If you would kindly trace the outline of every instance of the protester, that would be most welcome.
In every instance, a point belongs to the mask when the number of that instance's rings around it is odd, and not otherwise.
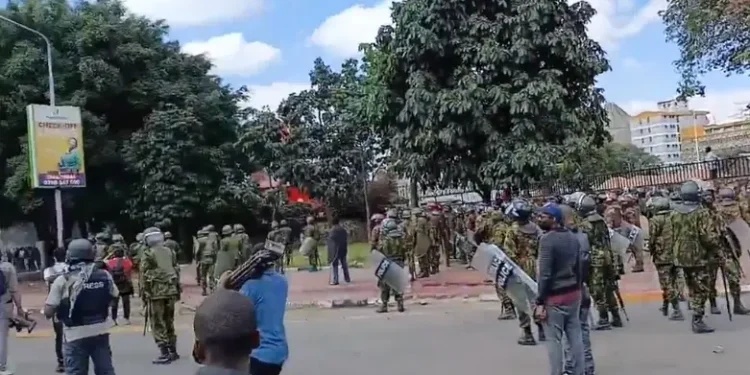
[[[257,329],[254,305],[250,299],[235,291],[221,289],[211,294],[197,307],[193,323],[195,340],[193,351],[193,357],[195,361],[203,366],[197,371],[196,375],[247,375],[250,370],[250,358],[254,349],[259,346],[259,334]]]
[[[114,375],[109,329],[111,325],[109,321],[109,309],[114,298],[118,298],[118,291],[110,274],[96,265],[94,261],[95,255],[92,243],[84,239],[77,239],[70,242],[67,249],[66,258],[69,267],[67,272],[53,282],[44,307],[44,315],[48,318],[57,317],[63,324],[65,373],[69,375],[89,375],[89,360],[93,362],[95,375]]]
[[[130,325],[131,300],[134,290],[132,280],[133,262],[125,256],[125,249],[122,247],[117,247],[114,252],[113,257],[107,263],[107,268],[119,291],[119,297],[114,299],[112,304],[111,315],[114,325],[118,325],[118,317],[119,301],[122,300],[123,310],[123,314],[126,325]]]
[[[273,269],[275,259],[281,255],[261,250],[239,268],[244,268],[248,263],[253,263],[255,268],[251,271],[252,275],[239,288],[240,293],[250,298],[255,307],[255,315],[260,338],[259,348],[253,350],[250,361],[250,374],[255,375],[279,375],[284,363],[288,357],[289,353],[284,324],[284,319],[289,287],[287,278]],[[221,276],[218,284],[225,288],[231,289],[230,272],[227,272]]]
[[[55,261],[54,265],[44,270],[44,279],[48,287],[48,292],[50,291],[52,285],[56,279],[67,271],[67,265],[65,262],[65,256],[66,252],[64,248],[58,247],[53,252],[53,256]],[[56,373],[64,373],[64,360],[62,348],[63,346],[63,324],[55,317],[53,317],[53,327],[55,335],[55,350],[57,362]]]
[[[339,285],[339,274],[338,269],[340,264],[345,282],[349,283],[351,282],[347,260],[348,248],[348,233],[340,224],[339,218],[334,217],[332,221],[333,226],[329,232],[327,240],[327,248],[328,258],[331,263],[331,272],[330,285]]]
[[[0,262],[0,302],[3,306],[0,309],[0,375],[12,375],[13,373],[7,369],[8,353],[8,343],[9,329],[12,325],[19,330],[23,327],[33,329],[35,322],[30,322],[25,319],[27,316],[22,306],[21,294],[18,290],[18,281],[16,269],[8,260],[7,256],[3,256]],[[16,309],[16,317],[13,316],[13,308],[14,304]]]
[[[537,319],[545,322],[549,362],[551,375],[560,375],[564,372],[563,337],[570,341],[570,358],[573,364],[572,375],[584,375],[584,360],[581,327],[579,316],[581,301],[581,288],[582,280],[580,266],[580,245],[577,238],[564,226],[562,209],[556,203],[548,203],[541,209],[537,222],[540,228],[546,232],[540,239],[538,258],[538,296],[534,314]]]

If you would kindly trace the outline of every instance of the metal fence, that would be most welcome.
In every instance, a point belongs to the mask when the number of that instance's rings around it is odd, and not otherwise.
[[[679,184],[687,180],[698,179],[706,181],[717,180],[727,180],[745,177],[750,177],[750,157],[736,157],[712,161],[706,161],[654,167],[635,170],[628,170],[616,173],[587,176],[574,180],[556,180],[537,184],[528,189],[532,196],[546,196],[558,194],[568,194],[578,190],[591,191],[604,191],[617,189],[654,187]]]

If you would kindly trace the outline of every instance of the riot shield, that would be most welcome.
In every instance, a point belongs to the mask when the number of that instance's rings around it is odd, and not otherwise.
[[[378,250],[373,250],[371,253],[371,262],[376,266],[375,271],[375,276],[382,282],[389,286],[395,292],[402,295],[406,290],[409,284],[410,276],[404,268],[394,261],[390,259]]]
[[[609,228],[611,246],[614,253],[620,256],[625,261],[627,250],[630,245],[630,241],[625,237],[616,232]]]
[[[650,234],[649,227],[649,222],[647,218],[643,215],[641,215],[640,218],[640,227],[642,231],[642,237],[647,240],[649,237],[649,232]]]
[[[311,254],[316,245],[316,240],[312,237],[308,237],[303,240],[303,241],[299,249],[299,251],[303,256],[307,256]]]
[[[266,240],[264,244],[264,249],[275,253],[281,256],[284,255],[285,251],[285,247],[283,243],[278,242],[269,240]]]
[[[750,225],[741,218],[737,218],[727,226],[732,232],[737,240],[742,251],[746,252],[750,252]]]
[[[537,296],[537,284],[532,277],[528,275],[514,262],[508,257],[502,249],[494,245],[484,243],[480,243],[470,265],[476,269],[484,273],[495,282],[496,286],[503,289],[511,299],[518,311],[522,311],[528,314],[532,314],[532,308]]]

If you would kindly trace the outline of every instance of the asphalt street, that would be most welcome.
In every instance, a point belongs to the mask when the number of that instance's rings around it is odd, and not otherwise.
[[[519,331],[516,322],[496,320],[499,303],[467,303],[455,301],[443,301],[425,305],[411,305],[406,313],[375,314],[372,309],[321,310],[302,310],[289,312],[286,326],[290,341],[291,357],[283,372],[289,374],[358,374],[362,375],[415,374],[453,375],[469,371],[484,374],[522,371],[529,374],[547,374],[546,351],[542,346],[522,348],[515,343]],[[750,317],[736,317],[730,323],[726,314],[710,317],[708,322],[718,330],[710,335],[695,335],[690,332],[689,321],[671,322],[661,316],[656,305],[639,305],[629,307],[630,323],[624,328],[606,332],[594,332],[592,339],[598,374],[621,375],[638,373],[661,374],[746,374],[750,359],[747,336],[750,331]],[[158,372],[165,375],[192,374],[197,368],[190,356],[192,335],[188,323],[179,325],[179,350],[184,358],[168,366],[155,366],[150,363],[156,352],[152,339],[132,331],[113,334],[112,345],[118,374],[141,374]],[[18,338],[10,340],[10,364],[17,374],[50,374],[54,365],[53,343],[51,338]]]

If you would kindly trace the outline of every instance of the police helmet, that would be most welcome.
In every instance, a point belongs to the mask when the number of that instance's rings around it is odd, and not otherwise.
[[[726,205],[734,203],[736,199],[736,195],[734,189],[728,188],[720,188],[717,194],[718,198],[719,201]]]
[[[66,259],[69,264],[73,264],[81,262],[89,262],[94,261],[95,257],[95,253],[91,242],[85,239],[76,239],[71,241],[68,245],[66,253]]]
[[[101,233],[96,234],[95,239],[96,241],[100,241],[101,242],[110,240],[110,236],[109,233],[103,232],[99,232]]]
[[[577,207],[579,202],[586,194],[582,192],[575,192],[575,193],[565,196],[564,204],[565,204],[573,208]]]
[[[279,225],[280,224],[276,221],[272,221],[271,223],[271,227],[272,229],[276,229]]]
[[[150,227],[144,231],[144,239],[146,244],[150,247],[157,246],[163,244],[164,240],[164,235],[160,229],[156,227]]]
[[[312,224],[315,220],[316,219],[312,216],[308,216],[306,219],[307,224]]]
[[[579,214],[583,216],[587,216],[596,212],[597,207],[597,203],[593,196],[589,195],[583,195],[578,201],[575,207]]]
[[[197,231],[197,237],[199,238],[206,237],[208,235],[208,231],[204,229],[202,229]]]
[[[164,233],[164,238],[167,239],[171,239],[172,237],[172,236],[171,232],[167,231],[165,232]]]
[[[383,220],[384,219],[384,215],[379,213],[372,214],[371,221],[375,222],[379,222]]]
[[[279,224],[281,226],[286,226],[288,225],[287,221],[282,219]]]
[[[701,189],[697,182],[693,181],[687,181],[681,185],[680,190],[680,197],[683,202],[689,202],[696,203],[700,202],[701,196]]]
[[[244,226],[242,224],[236,223],[238,224],[234,224],[233,228],[236,233],[243,233],[245,230]]]
[[[396,220],[390,219],[384,221],[382,230],[385,236],[392,238],[396,238],[403,237],[403,233]]]
[[[528,201],[517,199],[512,202],[506,207],[505,214],[508,217],[513,220],[520,221],[525,221],[530,219],[532,215],[533,211],[532,205]]]
[[[206,230],[210,232],[214,232],[215,230],[215,226],[211,224],[210,224],[206,226]]]
[[[658,196],[650,198],[651,208],[655,213],[661,213],[670,210],[671,203],[669,198]]]
[[[223,235],[227,235],[232,234],[232,227],[229,225],[224,225],[222,228],[222,233]]]
[[[389,209],[386,214],[387,217],[390,218],[398,218],[398,214],[396,210],[394,209]]]
[[[143,233],[138,233],[136,236],[136,241],[140,242],[143,241],[144,236]]]
[[[120,243],[124,242],[124,237],[120,234],[116,234],[112,236],[112,238],[113,242]]]

